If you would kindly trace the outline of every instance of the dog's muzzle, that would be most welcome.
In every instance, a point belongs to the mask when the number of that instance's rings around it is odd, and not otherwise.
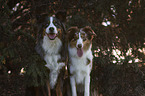
[[[83,49],[82,44],[78,44],[77,47],[77,55],[80,57],[84,56],[83,55]]]
[[[47,37],[48,36],[50,40],[54,40],[57,36],[58,35],[54,32],[54,28],[52,27],[49,28],[49,33],[47,33]]]

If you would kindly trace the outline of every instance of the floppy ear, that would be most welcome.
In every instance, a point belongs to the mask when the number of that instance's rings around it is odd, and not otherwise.
[[[83,32],[84,30],[87,34],[88,32],[89,38],[90,39],[92,40],[94,37],[95,35],[96,37],[96,34],[92,29],[90,26],[87,26],[83,28]]]
[[[64,11],[58,11],[55,15],[56,18],[60,20],[60,21],[64,23],[66,20],[66,14],[67,16],[66,11],[62,10]]]
[[[76,32],[79,30],[78,27],[70,27],[67,31],[67,37],[70,42]]]
[[[69,33],[73,32],[74,34],[77,30],[78,32],[78,27],[74,26],[76,27],[70,27],[67,32]]]

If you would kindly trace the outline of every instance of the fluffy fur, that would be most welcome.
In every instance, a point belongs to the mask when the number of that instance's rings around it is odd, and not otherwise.
[[[71,27],[68,31],[68,43],[69,59],[69,65],[70,77],[70,81],[72,93],[72,96],[77,96],[77,91],[84,91],[84,96],[89,96],[90,92],[89,93],[90,87],[90,74],[92,67],[92,61],[93,57],[91,49],[92,45],[92,41],[93,37],[95,34],[91,28],[87,26],[85,27],[80,29],[76,27]],[[80,85],[82,86],[84,87],[80,87]]]
[[[46,61],[46,65],[45,66],[49,68],[50,72],[49,79],[51,88],[53,89],[56,83],[58,76],[59,73],[63,66],[64,66],[66,65],[62,62],[59,62],[57,61],[61,59],[61,54],[60,56],[59,51],[61,48],[62,44],[61,40],[57,38],[55,40],[51,40],[47,37],[49,36],[44,36],[43,41],[42,48],[44,49],[45,53],[44,60]]]
[[[63,81],[61,80],[59,81],[58,79],[61,72],[61,71],[65,65],[65,63],[64,59],[61,58],[65,58],[65,55],[63,50],[65,47],[65,42],[64,44],[65,36],[65,27],[63,23],[62,22],[65,16],[62,16],[66,13],[64,13],[60,12],[56,14],[56,17],[47,17],[43,23],[42,21],[40,32],[39,39],[37,43],[36,48],[37,53],[39,53],[43,60],[44,59],[46,63],[45,67],[46,66],[50,71],[49,76],[49,80],[46,85],[48,85],[48,89],[49,88],[49,84],[51,89],[57,88],[56,90],[56,91],[59,90],[59,91],[62,89],[57,89],[59,88],[55,85],[57,84],[61,84],[59,82]],[[56,96],[62,96],[62,93],[60,93],[60,94]],[[62,75],[61,78],[63,78]],[[62,15],[60,14],[64,14]],[[57,85],[59,86],[61,85]]]

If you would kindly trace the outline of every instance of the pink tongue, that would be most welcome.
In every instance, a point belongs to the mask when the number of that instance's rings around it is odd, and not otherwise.
[[[83,53],[83,50],[80,48],[78,48],[77,51],[78,56],[81,57],[82,57]]]
[[[51,39],[55,39],[56,35],[54,34],[49,34],[49,38]]]

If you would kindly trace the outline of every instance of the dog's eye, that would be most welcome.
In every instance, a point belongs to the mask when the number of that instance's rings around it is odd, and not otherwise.
[[[72,39],[73,42],[77,40],[76,36],[75,38]]]
[[[84,38],[83,37],[83,41],[86,41],[88,39]]]
[[[53,22],[55,26],[58,26],[58,22],[54,21]]]
[[[46,24],[47,27],[50,23],[50,22],[49,20]]]
[[[60,28],[57,29],[59,34],[60,32],[61,34],[61,29]]]
[[[48,27],[50,25],[48,23],[44,25],[44,28]]]
[[[83,40],[84,41],[88,40],[87,39],[85,35],[82,35],[81,37]]]

